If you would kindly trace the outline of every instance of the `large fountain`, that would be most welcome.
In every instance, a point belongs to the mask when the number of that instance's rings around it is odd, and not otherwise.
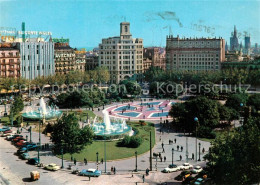
[[[26,107],[25,111],[26,112],[22,114],[23,118],[30,120],[42,120],[43,118],[47,120],[52,119],[54,119],[60,117],[62,114],[62,112],[58,110],[58,107],[56,106],[46,106],[46,103],[45,103],[43,98],[40,98],[40,106],[30,105],[32,106]]]
[[[94,119],[92,125],[92,127],[96,136],[103,138],[110,139],[123,137],[125,135],[129,135],[133,134],[132,128],[128,125],[127,125],[125,120],[121,118],[110,119],[108,112],[105,110],[102,111],[104,118],[102,121],[97,121],[97,118]]]

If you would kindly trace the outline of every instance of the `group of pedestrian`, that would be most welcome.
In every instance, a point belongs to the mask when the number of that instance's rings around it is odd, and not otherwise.
[[[116,168],[112,166],[111,169],[111,173],[116,174]]]

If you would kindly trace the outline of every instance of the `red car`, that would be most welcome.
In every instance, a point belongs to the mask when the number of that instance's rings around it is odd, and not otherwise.
[[[14,144],[19,147],[25,145],[25,144],[24,140],[20,140]]]
[[[17,137],[13,139],[13,142],[16,142],[20,140],[24,140],[24,138],[22,137]]]
[[[4,131],[4,134],[11,133],[12,133],[12,130],[8,130]]]

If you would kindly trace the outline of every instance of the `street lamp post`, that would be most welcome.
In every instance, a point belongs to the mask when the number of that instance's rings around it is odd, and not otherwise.
[[[64,168],[64,164],[63,159],[64,161],[63,156],[63,143],[62,146],[61,152],[62,156],[62,164],[61,168]]]
[[[198,161],[201,161],[200,157],[200,153],[201,143],[199,143],[199,157]]]
[[[106,172],[106,142],[105,129],[104,132],[104,155],[105,169],[105,174]]]
[[[136,160],[136,167],[135,171],[137,172],[138,171],[137,168],[137,151],[135,152]]]
[[[99,153],[97,151],[96,154],[97,158],[96,160],[97,166],[97,170],[98,168],[98,157]]]
[[[243,117],[241,116],[243,112],[243,108],[244,104],[242,103],[240,103],[241,110],[240,119],[240,124],[243,125]]]
[[[196,147],[195,151],[195,155],[196,161],[197,163],[197,128],[198,118],[196,116],[194,119],[196,126],[196,146],[195,149]]]
[[[41,142],[41,138],[40,129],[41,121],[39,121],[39,140],[38,153],[38,162],[40,165],[40,152]]]
[[[174,148],[172,148],[172,164],[173,166],[174,156]]]
[[[28,135],[26,135],[26,143],[28,140]]]
[[[156,172],[157,170],[157,158],[158,156],[156,154]]]
[[[31,131],[32,127],[30,125],[29,129],[30,135],[30,144],[32,142],[31,133]]]

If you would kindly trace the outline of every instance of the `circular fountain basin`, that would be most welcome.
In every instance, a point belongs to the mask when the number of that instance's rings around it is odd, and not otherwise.
[[[27,112],[22,114],[22,117],[29,120],[39,120],[43,119],[43,115],[39,112],[37,111],[33,111],[31,112]],[[47,112],[46,113],[44,117],[47,120],[58,118],[62,115],[62,111],[56,110],[55,111]]]
[[[129,134],[132,130],[132,129],[129,125],[120,123],[115,123],[111,122],[111,128],[108,130],[105,129],[106,125],[105,123],[94,123],[94,126],[93,124],[92,128],[95,134],[97,139],[118,139],[124,137],[125,135],[129,135]]]

